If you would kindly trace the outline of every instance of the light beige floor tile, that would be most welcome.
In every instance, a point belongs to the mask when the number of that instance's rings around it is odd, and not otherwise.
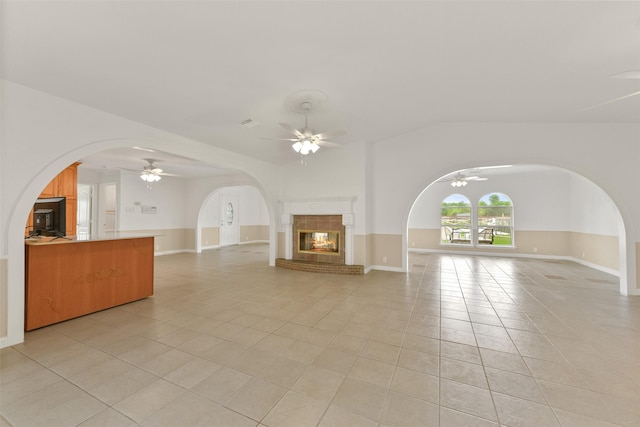
[[[546,399],[551,406],[555,408],[561,409],[605,421],[612,419],[610,412],[596,395],[591,391],[567,385],[554,383],[538,379],[538,383]]]
[[[289,390],[282,398],[269,412],[262,421],[263,425],[278,427],[315,427],[323,415],[326,408],[327,404],[310,398],[304,395]]]
[[[543,404],[547,403],[541,391],[533,377],[486,367],[486,372],[490,387],[492,391],[518,398]]]
[[[497,423],[473,416],[469,414],[441,406],[440,407],[440,412],[439,427],[498,427]]]
[[[535,378],[577,387],[585,389],[590,388],[581,374],[566,362],[557,362],[533,358],[527,357],[523,358],[531,373]]]
[[[274,355],[279,355],[286,351],[296,340],[293,339],[272,334],[266,337],[255,345],[253,346],[256,350],[264,352],[271,353]]]
[[[310,329],[309,327],[293,323],[285,323],[272,334],[296,340],[307,333]]]
[[[44,427],[57,426],[61,427],[66,426],[72,427],[87,420],[106,409],[106,405],[89,395],[85,393],[60,405],[48,410],[28,422],[29,426],[37,427],[40,426]]]
[[[151,340],[143,342],[143,344],[118,356],[121,359],[133,365],[141,367],[148,362],[162,354],[171,350],[171,347]]]
[[[444,379],[441,379],[440,388],[440,404],[445,407],[467,413],[474,416],[492,421],[497,422],[497,418],[490,392],[488,390]]]
[[[283,387],[289,388],[306,372],[310,365],[304,363],[298,362],[282,357],[276,357],[272,362],[258,373],[256,376],[264,380]]]
[[[177,346],[178,349],[196,356],[201,356],[207,352],[223,342],[223,340],[209,335],[198,332],[194,332],[196,335],[190,339],[182,343]]]
[[[30,369],[29,373],[15,379],[0,386],[0,413],[3,413],[9,409],[13,402],[25,397],[57,382],[64,381],[63,378],[49,370],[39,366],[39,369],[34,371]]]
[[[372,420],[350,412],[336,405],[331,405],[326,412],[320,423],[319,422],[318,427],[375,427],[379,424]]]
[[[543,426],[547,427],[560,426],[560,424],[549,406],[540,404],[510,396],[494,393],[494,399],[501,423],[508,426],[521,427],[536,427]]]
[[[450,359],[458,360],[481,365],[482,361],[480,355],[479,348],[474,345],[468,345],[450,342],[442,340],[440,350],[442,357],[446,357]]]
[[[408,427],[420,425],[438,425],[439,419],[439,409],[438,405],[413,398],[393,391],[389,393],[380,421],[380,425],[397,426],[406,426]]]
[[[367,358],[362,356],[357,358],[347,376],[348,377],[368,382],[382,387],[389,388],[396,366],[394,365]]]
[[[199,355],[201,357],[215,363],[222,365],[226,365],[234,362],[247,348],[239,344],[228,341],[221,341],[220,343]]]
[[[112,405],[133,394],[143,388],[154,382],[158,379],[157,376],[135,367],[131,367],[130,369],[114,376],[109,380],[88,390],[89,393],[108,405]]]
[[[343,331],[334,337],[327,347],[336,350],[348,353],[355,354],[359,354],[363,348],[366,342],[365,339],[355,337],[347,335]]]
[[[137,425],[134,421],[110,407],[108,408],[90,418],[78,425],[78,427],[133,427]]]
[[[392,364],[396,364],[401,350],[401,347],[384,343],[383,342],[373,341],[369,340],[361,351],[361,355],[373,359],[383,362]]]
[[[429,353],[437,355],[440,354],[440,350],[441,342],[439,339],[430,338],[422,336],[407,333],[404,337],[401,347],[422,352]]]
[[[402,349],[397,365],[409,369],[429,374],[435,375],[439,375],[439,357],[433,354],[420,352],[406,349]]]
[[[366,324],[350,322],[351,323],[346,324],[340,333],[350,337],[357,338],[362,340],[366,340],[370,337],[374,330],[373,326],[369,324]]]
[[[254,378],[249,381],[225,403],[225,406],[247,417],[258,421],[262,419],[286,393],[287,389],[268,382],[258,378]]]
[[[270,334],[264,332],[249,328],[247,328],[228,338],[229,341],[236,343],[247,348],[252,346],[256,344],[265,338]]]
[[[68,382],[63,380],[51,384],[35,392],[13,401],[5,410],[3,407],[3,415],[8,421],[17,426],[27,425],[37,417],[55,408],[86,394],[82,390]]]
[[[383,411],[387,393],[387,389],[361,381],[349,378],[346,378],[338,390],[332,403],[350,412],[370,419],[374,421],[378,421]]]
[[[499,337],[487,335],[476,333],[475,336],[477,343],[478,347],[498,351],[516,354],[518,353],[518,348],[514,344],[510,337]]]
[[[285,351],[280,354],[280,356],[295,361],[306,364],[311,364],[320,354],[325,348],[321,346],[309,343],[302,341],[296,341],[288,347]]]
[[[67,379],[84,390],[90,390],[95,388],[110,381],[115,377],[131,370],[133,367],[128,363],[116,358],[110,358],[110,359],[72,375]]]
[[[300,337],[300,341],[301,341],[320,346],[325,347],[332,341],[337,334],[337,332],[333,331],[325,330],[317,328],[311,328],[307,333]]]
[[[253,376],[257,374],[275,361],[278,356],[276,356],[270,353],[259,350],[255,348],[250,348],[238,355],[235,359],[228,362],[227,366],[239,371],[246,373]]]
[[[161,377],[173,371],[192,360],[196,357],[193,355],[173,348],[168,351],[150,360],[141,366],[141,368]]]
[[[488,388],[487,379],[483,367],[479,365],[457,360],[442,357],[440,360],[440,377],[482,388]]]
[[[614,424],[573,413],[558,409],[554,409],[554,412],[562,427],[616,427],[620,424]]]
[[[518,354],[504,352],[481,348],[479,348],[482,358],[482,362],[484,366],[526,375],[531,374],[523,358]]]
[[[219,405],[190,392],[186,392],[177,397],[177,398],[158,410],[153,412],[141,425],[145,427],[186,426],[190,426],[207,425],[208,421],[215,415],[220,408]]]
[[[356,355],[331,349],[324,349],[315,359],[312,364],[314,367],[331,370],[339,374],[346,375],[351,368],[357,357]]]
[[[153,383],[120,401],[112,407],[138,423],[141,423],[155,413],[160,410],[186,392],[185,389],[162,379],[159,379]]]
[[[311,366],[298,380],[290,389],[319,401],[328,402],[332,400],[343,381],[345,376],[326,369],[319,368]]]
[[[246,374],[227,367],[222,367],[214,372],[199,383],[192,387],[192,391],[210,400],[220,403],[226,402],[230,397],[244,386],[252,377]]]
[[[391,390],[413,397],[433,403],[439,403],[439,379],[437,376],[426,374],[397,366],[391,386]]]
[[[456,343],[469,345],[474,347],[476,344],[476,339],[474,333],[472,332],[447,328],[441,328],[440,333],[440,338],[445,341],[448,341]]]
[[[200,358],[194,357],[193,359],[163,376],[164,379],[180,386],[190,389],[217,370],[221,368],[221,365]]]

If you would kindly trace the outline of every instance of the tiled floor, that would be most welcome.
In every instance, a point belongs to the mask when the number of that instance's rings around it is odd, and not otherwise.
[[[341,276],[304,273],[267,267],[267,245],[245,245],[193,254],[156,257],[156,293],[155,297],[27,333],[25,343],[1,350],[0,405],[3,426],[271,426],[582,426],[640,425],[640,298],[619,296],[617,278],[570,262],[425,254],[410,254],[410,274],[375,271],[365,276]]]

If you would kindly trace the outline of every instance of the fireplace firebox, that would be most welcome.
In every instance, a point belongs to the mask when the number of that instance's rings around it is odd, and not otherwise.
[[[298,230],[298,251],[302,253],[322,254],[329,255],[340,256],[340,235],[340,231],[334,230]]]

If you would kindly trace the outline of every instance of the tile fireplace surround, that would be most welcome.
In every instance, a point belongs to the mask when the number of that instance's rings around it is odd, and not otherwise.
[[[281,225],[285,232],[285,259],[276,260],[276,266],[303,271],[323,272],[345,274],[363,274],[363,266],[353,266],[353,233],[354,223],[353,204],[355,198],[344,199],[283,202],[283,213],[281,217]],[[299,230],[332,231],[340,232],[338,255],[302,252],[298,250]]]

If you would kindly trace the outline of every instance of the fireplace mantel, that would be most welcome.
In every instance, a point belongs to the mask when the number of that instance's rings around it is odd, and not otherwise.
[[[344,237],[345,265],[353,265],[354,256],[353,252],[354,244],[354,216],[353,207],[356,197],[350,198],[317,199],[309,200],[302,200],[282,201],[281,225],[285,232],[285,259],[291,260],[293,256],[293,215],[342,215],[342,223],[345,227],[345,235]]]

